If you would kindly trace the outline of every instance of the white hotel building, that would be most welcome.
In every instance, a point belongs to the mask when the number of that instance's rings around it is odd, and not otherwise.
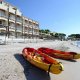
[[[0,35],[4,35],[8,37],[12,37],[12,36],[16,38],[39,38],[39,23],[38,22],[28,18],[22,15],[21,11],[15,7],[6,2],[2,1],[1,3],[0,1]]]

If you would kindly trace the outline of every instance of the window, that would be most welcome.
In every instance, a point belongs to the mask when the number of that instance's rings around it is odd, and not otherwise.
[[[21,17],[17,16],[17,21],[20,22],[21,22]]]
[[[5,11],[1,10],[0,11],[0,16],[2,17],[6,17],[6,15]]]
[[[10,13],[10,18],[11,20],[15,20],[15,15],[11,14]]]
[[[0,26],[2,23],[2,21],[0,21]]]

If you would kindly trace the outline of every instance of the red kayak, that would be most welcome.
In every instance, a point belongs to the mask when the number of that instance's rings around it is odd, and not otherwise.
[[[69,60],[75,59],[79,59],[80,58],[80,54],[79,54],[75,52],[68,52],[57,50],[44,47],[40,47],[42,48],[38,48],[38,51],[42,51],[41,52],[46,54],[52,57],[57,58]]]

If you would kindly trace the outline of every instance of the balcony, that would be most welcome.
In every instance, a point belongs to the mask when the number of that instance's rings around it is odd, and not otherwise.
[[[32,34],[32,30],[29,30],[28,34]]]
[[[39,29],[39,25],[35,24],[33,26],[34,29]]]
[[[6,28],[5,25],[4,27],[5,23],[1,21],[0,24],[0,30],[4,30],[5,32]]]
[[[15,23],[15,21],[10,19],[9,18],[9,22]]]
[[[39,35],[39,33],[37,32],[32,33],[35,35]]]
[[[22,28],[18,28],[21,26],[17,26],[17,30],[15,31],[19,32],[22,32]]]
[[[17,19],[16,22],[20,22],[21,24],[22,20],[21,19]]]
[[[28,31],[24,31],[24,33],[28,34]]]
[[[28,29],[28,26],[27,25],[23,25],[24,29]]]
[[[10,29],[15,29],[15,26],[9,26]]]
[[[7,16],[3,14],[0,14],[0,19],[3,20],[7,20]]]
[[[15,15],[11,14],[10,13],[9,19],[15,21]]]
[[[22,23],[22,17],[20,16],[16,16],[16,22]]]
[[[0,9],[7,11],[7,6],[4,5],[6,4],[0,4]]]
[[[27,26],[29,25],[29,23],[25,23],[22,25]]]
[[[15,32],[15,27],[10,25],[9,27],[9,31]]]
[[[17,19],[16,22],[17,24],[21,25],[22,23],[21,19]]]
[[[0,32],[2,30],[6,31],[6,28],[4,27],[0,27]]]
[[[15,32],[15,29],[9,29],[9,31],[14,32]]]

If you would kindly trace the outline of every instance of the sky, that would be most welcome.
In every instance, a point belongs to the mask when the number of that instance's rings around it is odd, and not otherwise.
[[[68,35],[73,34],[80,34],[80,0],[4,0],[8,2],[9,2],[9,3],[14,5],[15,6],[19,9],[20,9],[20,10],[23,14],[25,16],[34,20],[38,21],[40,26],[39,25],[40,29],[48,29],[52,32],[64,33]]]

